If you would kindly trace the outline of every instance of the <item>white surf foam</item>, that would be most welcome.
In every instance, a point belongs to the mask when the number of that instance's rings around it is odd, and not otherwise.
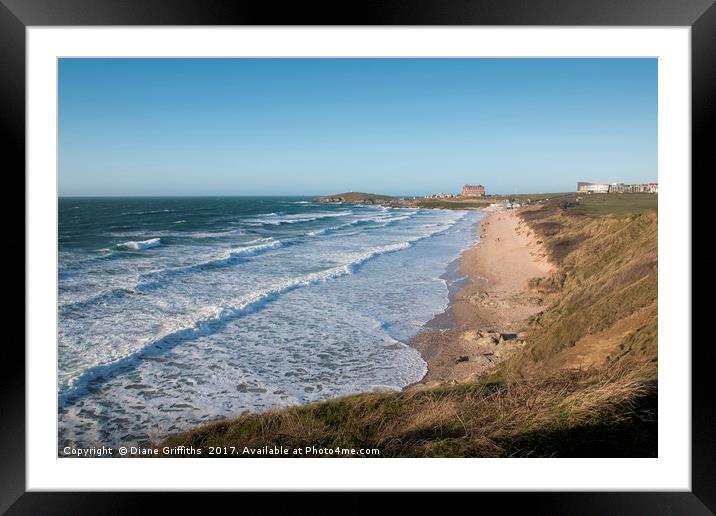
[[[160,335],[143,340],[134,351],[87,368],[59,387],[59,402],[61,409],[69,399],[82,394],[91,381],[102,378],[106,379],[118,372],[132,368],[137,361],[147,356],[154,356],[179,344],[220,330],[223,324],[229,321],[261,309],[265,304],[292,290],[354,273],[365,263],[378,256],[403,250],[412,246],[417,242],[443,232],[451,226],[446,226],[396,243],[373,247],[359,253],[352,253],[347,263],[296,277],[244,295],[232,303],[212,309],[210,313]],[[281,246],[281,241],[274,241],[233,252],[251,253],[269,247]]]
[[[313,212],[297,214],[276,214],[274,213],[246,220],[246,223],[250,225],[269,225],[292,224],[307,222],[328,218],[348,216],[353,213],[350,211],[343,211],[341,212]]]
[[[142,250],[156,247],[160,246],[161,242],[161,238],[152,238],[147,240],[139,241],[130,241],[118,244],[119,247],[123,247],[128,249],[137,250]]]

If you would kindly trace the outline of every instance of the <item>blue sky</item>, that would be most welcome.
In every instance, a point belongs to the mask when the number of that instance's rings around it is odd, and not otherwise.
[[[315,195],[355,190],[400,195],[419,195],[435,192],[457,192],[464,183],[482,183],[489,193],[573,191],[576,181],[613,182],[647,182],[657,180],[657,59],[60,59],[59,64],[59,195]]]

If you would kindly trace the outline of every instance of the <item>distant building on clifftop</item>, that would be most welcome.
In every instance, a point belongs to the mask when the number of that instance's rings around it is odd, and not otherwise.
[[[586,193],[609,193],[609,184],[594,183],[588,182],[577,182],[577,192]]]
[[[485,196],[485,189],[483,185],[473,185],[465,184],[462,191],[462,195],[467,197],[474,196]]]
[[[605,184],[585,182],[577,182],[577,192],[582,193],[658,193],[658,183],[633,184],[627,184],[619,183]]]

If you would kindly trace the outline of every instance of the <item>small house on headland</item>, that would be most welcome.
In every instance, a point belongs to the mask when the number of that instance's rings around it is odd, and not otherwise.
[[[473,185],[465,184],[462,191],[462,195],[467,197],[484,196],[485,194],[485,189],[483,185]]]

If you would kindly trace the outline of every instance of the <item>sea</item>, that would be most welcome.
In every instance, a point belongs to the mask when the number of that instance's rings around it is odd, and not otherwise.
[[[57,383],[59,450],[67,446],[150,445],[168,434],[220,419],[359,392],[399,390],[425,376],[426,364],[409,342],[426,322],[447,307],[450,285],[461,278],[449,272],[462,251],[476,242],[479,212],[366,205],[314,203],[309,197],[189,197],[59,198]]]

